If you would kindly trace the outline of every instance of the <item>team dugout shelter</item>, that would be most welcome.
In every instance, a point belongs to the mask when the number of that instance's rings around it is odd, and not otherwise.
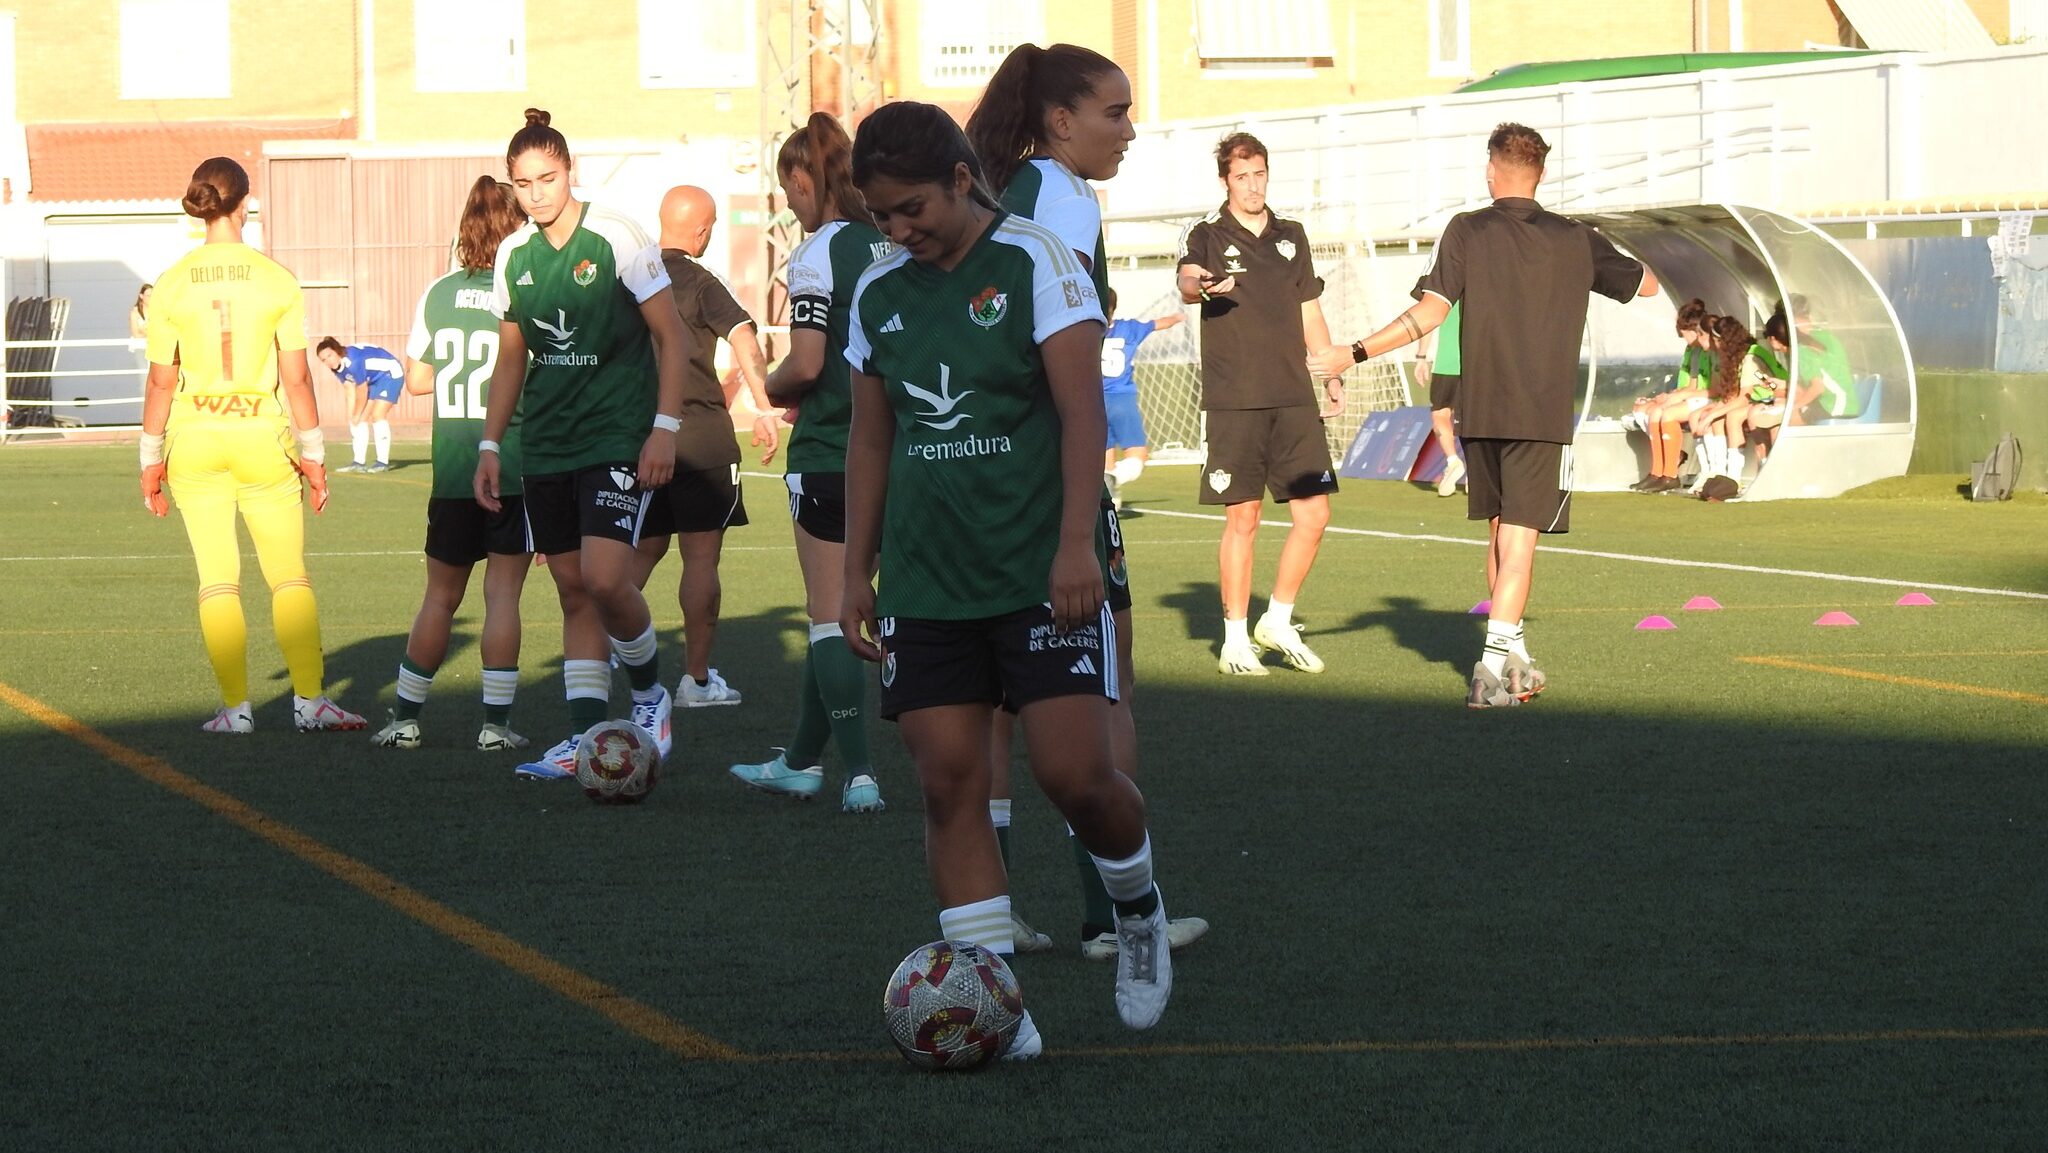
[[[1575,488],[1584,491],[1620,491],[1639,480],[1647,470],[1647,441],[1620,424],[1637,397],[1668,391],[1676,377],[1682,347],[1675,333],[1675,310],[1696,296],[1715,314],[1737,316],[1761,342],[1765,321],[1782,300],[1804,308],[1811,330],[1833,336],[1843,355],[1825,360],[1830,372],[1850,375],[1848,402],[1839,414],[1783,428],[1764,465],[1743,488],[1743,500],[1829,497],[1870,482],[1905,474],[1912,453],[1917,413],[1917,393],[1912,358],[1896,314],[1872,276],[1832,238],[1797,218],[1753,207],[1716,204],[1570,214],[1649,266],[1661,284],[1661,297],[1622,305],[1595,295],[1588,315],[1575,450]],[[1795,339],[1787,369],[1795,390],[1824,365],[1806,341]]]

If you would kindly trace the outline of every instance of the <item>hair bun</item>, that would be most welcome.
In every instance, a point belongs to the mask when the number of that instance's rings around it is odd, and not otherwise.
[[[547,128],[551,123],[551,117],[548,111],[532,108],[526,108],[524,115],[528,125],[536,125]]]
[[[190,215],[203,219],[212,214],[217,213],[220,207],[220,193],[209,182],[195,181],[190,186],[182,201],[182,205]]]

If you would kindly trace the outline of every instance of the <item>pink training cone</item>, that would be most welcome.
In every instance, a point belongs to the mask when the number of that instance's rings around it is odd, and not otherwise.
[[[1830,611],[1819,618],[1813,623],[1817,626],[1855,626],[1859,623],[1846,612],[1838,611]]]
[[[1650,631],[1673,630],[1678,627],[1667,617],[1660,615],[1652,615],[1644,618],[1634,627],[1638,631]]]
[[[1937,604],[1932,598],[1923,592],[1916,591],[1903,595],[1895,602],[1896,606],[1904,607],[1921,606],[1929,606]]]
[[[1694,596],[1686,602],[1682,608],[1686,611],[1719,611],[1722,607],[1719,602],[1709,596]]]
[[[1486,615],[1490,614],[1491,608],[1491,600],[1482,600],[1476,604],[1468,611],[1468,615]]]

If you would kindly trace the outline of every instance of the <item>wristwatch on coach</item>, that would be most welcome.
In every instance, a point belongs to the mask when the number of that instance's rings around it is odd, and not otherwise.
[[[1351,343],[1350,349],[1354,365],[1365,362],[1369,357],[1365,347],[1365,343],[1362,339]]]

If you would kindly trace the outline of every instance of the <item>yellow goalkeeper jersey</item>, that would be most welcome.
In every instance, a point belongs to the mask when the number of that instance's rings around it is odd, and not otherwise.
[[[303,293],[295,278],[275,261],[243,243],[204,244],[186,255],[157,280],[148,309],[147,352],[151,364],[179,366],[181,380],[172,419],[287,419],[279,395],[278,352],[302,351],[307,346]]]

